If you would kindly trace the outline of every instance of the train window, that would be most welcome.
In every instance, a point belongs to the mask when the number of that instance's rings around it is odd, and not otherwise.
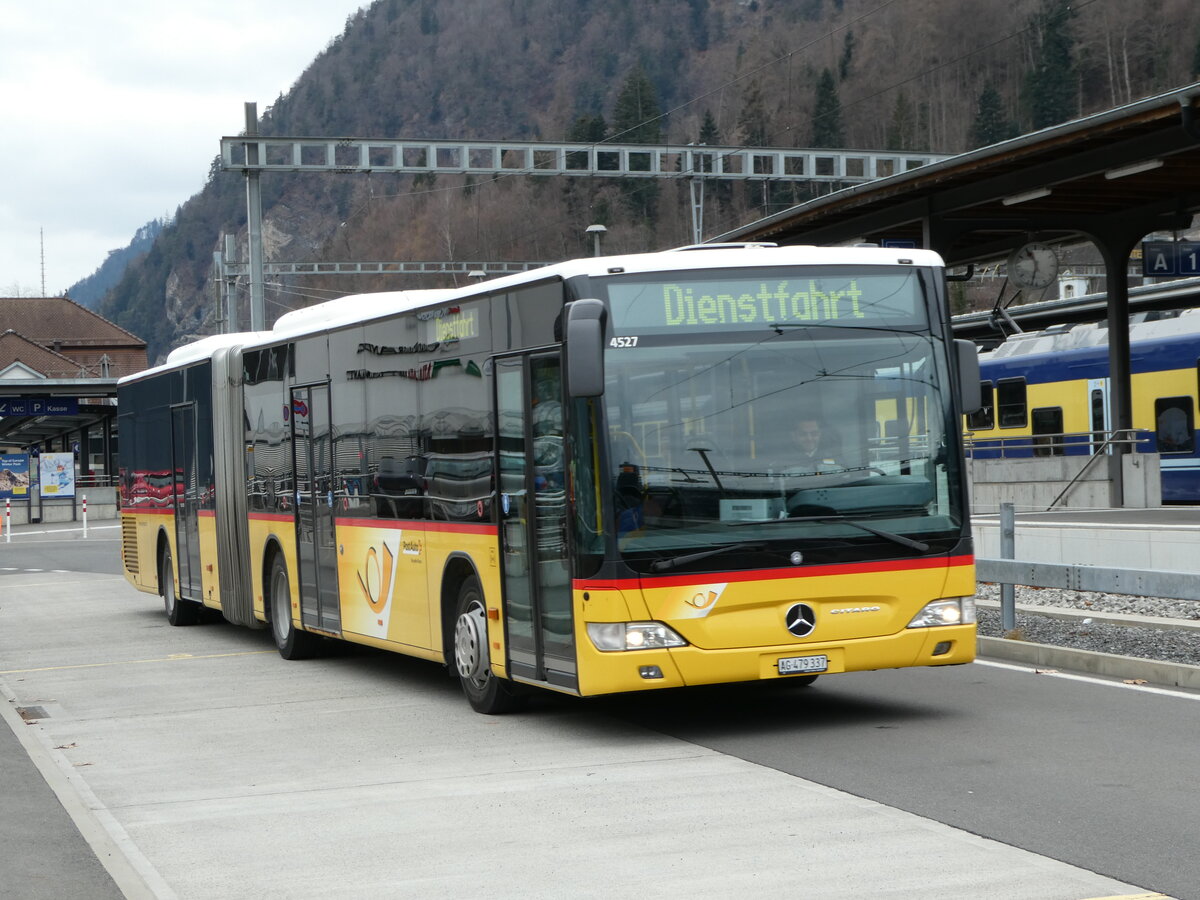
[[[993,388],[991,382],[985,381],[981,383],[981,405],[980,409],[968,415],[967,420],[968,427],[972,430],[989,430],[995,427]]]
[[[1052,408],[1036,408],[1031,411],[1033,454],[1037,456],[1063,455],[1063,412],[1061,406]]]
[[[996,392],[996,407],[1000,427],[1022,427],[1026,425],[1027,419],[1026,392],[1026,383],[1023,378],[1002,380],[997,383]]]
[[[1193,452],[1195,445],[1193,419],[1193,402],[1190,395],[1155,399],[1155,413],[1157,448],[1160,453],[1172,453]]]

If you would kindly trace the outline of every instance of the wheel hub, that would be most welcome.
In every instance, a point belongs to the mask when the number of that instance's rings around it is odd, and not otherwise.
[[[455,637],[455,657],[457,670],[462,678],[476,684],[484,683],[490,675],[490,663],[487,651],[486,619],[482,608],[478,606],[473,606],[460,615],[456,624]]]

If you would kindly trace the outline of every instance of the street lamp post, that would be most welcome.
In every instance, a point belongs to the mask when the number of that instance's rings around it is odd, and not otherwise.
[[[601,237],[607,230],[605,226],[601,224],[593,224],[588,226],[585,233],[593,235],[594,242],[593,245],[594,250],[593,255],[597,257],[601,256]]]

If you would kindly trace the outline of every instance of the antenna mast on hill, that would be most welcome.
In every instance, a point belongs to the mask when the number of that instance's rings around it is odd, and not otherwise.
[[[40,251],[41,273],[41,296],[46,297],[45,263],[44,244],[44,228],[39,228]]]

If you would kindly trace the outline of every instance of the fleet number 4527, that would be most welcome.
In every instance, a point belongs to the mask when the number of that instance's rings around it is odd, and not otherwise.
[[[638,343],[638,336],[621,336],[611,338],[610,343],[610,348],[629,348],[636,347]]]

